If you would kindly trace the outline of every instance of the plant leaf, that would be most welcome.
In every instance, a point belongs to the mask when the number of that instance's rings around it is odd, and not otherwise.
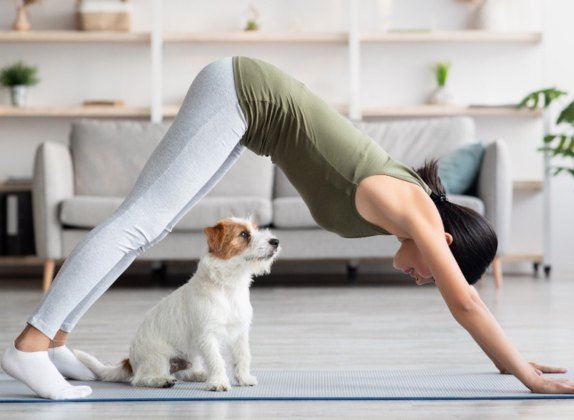
[[[574,124],[574,101],[567,106],[567,107],[563,109],[559,116],[557,120],[557,124],[559,124],[563,122],[566,122],[570,124]]]

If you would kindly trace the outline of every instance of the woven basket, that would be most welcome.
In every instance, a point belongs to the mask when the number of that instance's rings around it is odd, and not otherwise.
[[[77,24],[78,30],[85,31],[111,31],[128,32],[131,28],[131,5],[128,0],[122,0],[118,2],[112,1],[99,1],[77,0]]]

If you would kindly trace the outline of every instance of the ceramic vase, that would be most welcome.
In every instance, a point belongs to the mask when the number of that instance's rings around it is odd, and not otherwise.
[[[11,86],[11,97],[12,105],[16,107],[22,107],[26,106],[27,100],[27,95],[28,87],[24,85]]]

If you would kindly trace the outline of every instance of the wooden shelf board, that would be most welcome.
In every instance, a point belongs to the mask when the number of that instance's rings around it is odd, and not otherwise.
[[[164,106],[163,107],[163,116],[167,118],[172,118],[176,116],[178,111],[179,111],[179,105],[166,105]],[[348,106],[339,104],[333,105],[333,107],[342,114],[347,115],[348,113]]]
[[[302,43],[306,42],[313,43],[346,43],[348,40],[348,34],[344,33],[284,32],[243,31],[242,31],[240,32],[200,32],[196,33],[190,32],[170,32],[164,33],[163,40],[167,43],[202,42],[249,43]]]
[[[32,189],[32,180],[28,180],[30,181],[24,181],[14,182],[12,181],[0,182],[0,192],[5,193],[5,192],[22,191],[28,191]]]
[[[43,265],[45,260],[36,256],[0,256],[0,265]]]
[[[523,109],[519,109],[512,107],[467,107],[432,105],[422,105],[418,106],[399,106],[377,107],[367,107],[363,108],[363,117],[417,117],[446,116],[465,115],[477,117],[485,116],[494,117],[538,117],[542,115],[542,112],[538,110],[534,111]]]
[[[544,181],[542,180],[515,180],[513,183],[514,189],[528,191],[539,191],[543,189],[544,185]]]
[[[121,107],[99,106],[56,106],[34,107],[36,106],[22,107],[0,106],[0,117],[73,117],[119,117],[146,118],[150,116],[150,107]]]
[[[403,42],[499,42],[522,43],[539,43],[542,39],[542,32],[496,32],[469,30],[459,31],[404,31],[373,33],[369,33],[361,35],[361,41],[368,43]],[[347,32],[276,32],[254,31],[238,31],[234,32],[166,32],[163,36],[164,42],[250,42],[263,43],[268,42],[275,43],[280,42],[341,43],[348,43],[349,36]],[[152,35],[148,32],[113,32],[62,30],[48,30],[46,31],[31,31],[27,32],[5,31],[0,31],[0,42],[59,42],[64,43],[89,42],[146,43],[150,41]]]
[[[510,107],[494,107],[482,108],[426,105],[419,106],[385,107],[367,107],[363,109],[363,117],[422,117],[467,115],[477,117],[485,116],[492,117],[538,117],[542,115],[541,111],[520,110]],[[22,107],[0,106],[0,117],[120,117],[145,118],[150,116],[150,107],[122,107],[100,106],[45,106],[41,107],[33,106]],[[177,113],[179,106],[168,105],[163,108],[165,117],[174,117]],[[333,105],[340,112],[346,115],[348,111],[348,105]]]
[[[543,261],[543,253],[517,253],[515,254],[511,254],[505,255],[500,257],[503,262],[517,262],[528,261],[540,263]]]
[[[487,42],[514,43],[539,43],[542,39],[542,32],[500,32],[469,30],[462,30],[460,31],[395,31],[376,33],[363,34],[360,41],[368,43],[383,43],[387,42],[391,43],[402,42]]]
[[[59,43],[96,43],[100,42],[111,43],[145,43],[149,42],[151,37],[150,33],[140,32],[110,32],[88,31],[72,31],[74,30],[64,31],[55,30],[53,31],[34,31],[26,32],[6,31],[0,32],[0,42],[7,43],[13,42],[16,43],[28,43],[48,42]]]

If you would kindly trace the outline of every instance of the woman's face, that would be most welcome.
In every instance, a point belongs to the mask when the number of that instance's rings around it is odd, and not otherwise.
[[[417,285],[422,285],[430,283],[435,283],[427,263],[424,260],[413,239],[398,238],[401,243],[401,245],[394,257],[393,262],[393,267],[398,270],[402,271],[414,278]],[[448,244],[452,243],[452,236],[446,232],[445,237]]]

